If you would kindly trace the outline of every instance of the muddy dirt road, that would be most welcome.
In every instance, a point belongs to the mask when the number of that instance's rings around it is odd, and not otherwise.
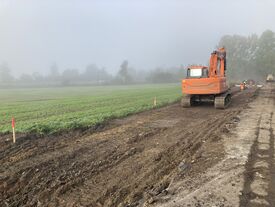
[[[149,206],[234,206],[238,205],[249,206],[255,201],[269,204],[274,202],[274,163],[274,85],[259,91],[253,88],[234,94],[232,106],[225,110],[217,110],[207,105],[186,109],[181,108],[178,103],[165,107],[145,112],[122,119],[111,121],[94,132],[73,133],[62,136],[35,138],[28,137],[20,140],[14,145],[5,141],[4,137],[0,139],[0,206]],[[247,125],[250,134],[249,136],[245,134]]]
[[[232,207],[237,206],[244,207],[249,206],[258,207],[271,207],[275,206],[275,187],[274,183],[275,179],[274,138],[275,119],[273,115],[275,111],[275,85],[268,85],[259,91],[257,98],[246,106],[237,117],[235,126],[229,128],[228,133],[221,133],[223,149],[225,154],[223,158],[213,166],[209,168],[202,173],[189,176],[179,182],[171,183],[169,187],[171,190],[175,189],[178,193],[173,197],[166,196],[169,200],[162,204],[156,206],[225,206]]]

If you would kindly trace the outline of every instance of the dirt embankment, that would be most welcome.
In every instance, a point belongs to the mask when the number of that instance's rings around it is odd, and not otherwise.
[[[99,131],[82,135],[73,135],[42,138],[26,138],[13,145],[2,140],[0,148],[0,206],[146,206],[168,202],[171,197],[177,194],[177,189],[171,190],[170,185],[190,177],[194,177],[217,163],[224,158],[225,154],[221,136],[226,133],[239,121],[237,116],[256,95],[255,88],[234,94],[232,106],[225,110],[217,110],[209,105],[200,106],[189,109],[184,109],[177,104],[145,112],[122,119],[112,121]],[[196,184],[188,188],[196,188]]]

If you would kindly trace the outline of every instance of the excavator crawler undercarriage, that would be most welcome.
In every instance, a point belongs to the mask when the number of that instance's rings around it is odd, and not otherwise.
[[[181,101],[181,106],[185,108],[187,108],[193,106],[199,105],[202,103],[208,102],[206,103],[214,102],[214,107],[217,109],[224,109],[228,107],[230,105],[231,101],[231,95],[230,91],[226,92],[221,94],[208,96],[193,95],[187,94],[183,95]]]

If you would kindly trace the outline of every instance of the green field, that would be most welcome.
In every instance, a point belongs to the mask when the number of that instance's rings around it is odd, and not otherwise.
[[[6,133],[11,132],[11,118],[14,117],[16,121],[16,132],[31,133],[48,134],[60,131],[81,128],[85,128],[100,123],[111,118],[120,117],[153,108],[153,99],[157,96],[157,106],[161,106],[178,100],[181,95],[181,88],[179,84],[161,84],[157,85],[146,85],[124,86],[100,86],[78,87],[37,88],[9,89],[0,89],[0,133]]]

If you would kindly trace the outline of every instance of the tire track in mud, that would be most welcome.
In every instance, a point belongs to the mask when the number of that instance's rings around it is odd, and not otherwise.
[[[258,121],[256,132],[256,138],[251,148],[248,160],[245,166],[244,179],[244,184],[242,192],[240,196],[240,207],[251,207],[262,206],[271,207],[275,206],[275,164],[274,133],[274,129],[275,121],[274,117],[275,97],[274,90],[266,89],[261,97],[266,100],[267,109],[262,112],[261,116]]]
[[[183,135],[184,141],[175,143],[173,146],[169,147],[166,151],[161,153],[161,157],[165,160],[158,164],[154,162],[155,167],[149,173],[144,176],[144,181],[149,178],[151,174],[154,174],[154,177],[161,180],[161,176],[159,179],[155,172],[161,171],[166,173],[167,177],[171,177],[166,169],[173,169],[172,174],[176,167],[176,170],[179,163],[184,157],[184,152],[190,156],[193,152],[190,153],[190,151],[195,151],[200,147],[202,138],[207,136],[217,129],[213,126],[218,126],[218,128],[226,121],[222,122],[216,120],[222,120],[220,117],[210,123],[209,125],[208,121],[204,121],[205,127],[202,125],[197,123],[193,131],[187,130],[188,137],[185,132]],[[159,186],[165,186],[165,181],[148,190],[154,193],[148,193],[155,195],[160,193]],[[197,126],[200,125],[200,129],[202,132],[196,136]],[[123,200],[124,196],[121,194],[116,197],[120,199],[118,200]],[[98,199],[104,203],[104,199],[108,198],[108,196],[102,195],[106,198]],[[179,136],[175,134],[169,132],[169,135],[174,136]],[[112,201],[114,202],[115,198],[112,196]],[[145,186],[144,191],[148,191]],[[112,203],[114,207],[117,203]],[[209,131],[209,134],[204,132]],[[183,133],[180,131],[176,133]],[[120,189],[114,188],[118,191]],[[231,114],[227,115],[230,117]],[[196,143],[196,139],[197,141],[199,143]],[[186,147],[186,142],[188,144]],[[99,205],[104,205],[103,203]],[[180,151],[181,153],[177,152]],[[205,136],[202,135],[205,134]],[[157,181],[154,182],[157,183]]]
[[[166,188],[170,181],[173,176],[173,173],[177,172],[177,165],[181,162],[183,157],[188,157],[193,154],[196,150],[200,148],[201,143],[202,139],[203,139],[217,129],[215,127],[211,128],[213,126],[220,123],[215,120],[210,123],[205,123],[202,127],[201,125],[201,130],[212,129],[202,137],[198,135],[193,136],[193,131],[189,130],[183,134],[184,140],[180,140],[180,141],[167,148],[165,151],[161,152],[160,156],[155,158],[159,162],[152,163],[154,164],[149,171],[145,173],[142,177],[143,181],[150,180],[152,186],[149,185],[149,189],[145,184],[142,190],[146,192],[144,197],[153,198],[158,195]],[[124,188],[120,188],[115,186],[116,187],[112,187],[110,191],[108,191],[96,200],[95,202],[97,205],[106,206],[106,202],[108,206],[116,206],[122,201],[126,199],[127,195],[125,192],[130,191]],[[172,133],[171,136],[178,136],[179,131],[176,133]],[[112,195],[114,192],[114,188],[117,194],[114,198]],[[138,195],[137,191],[135,196],[143,197],[142,195]],[[88,203],[88,205],[96,205],[92,203]],[[163,177],[167,177],[167,179],[162,180]],[[129,203],[138,202],[134,200]],[[108,200],[111,196],[112,201]],[[130,204],[124,203],[125,206]],[[86,194],[91,194],[90,192]]]

